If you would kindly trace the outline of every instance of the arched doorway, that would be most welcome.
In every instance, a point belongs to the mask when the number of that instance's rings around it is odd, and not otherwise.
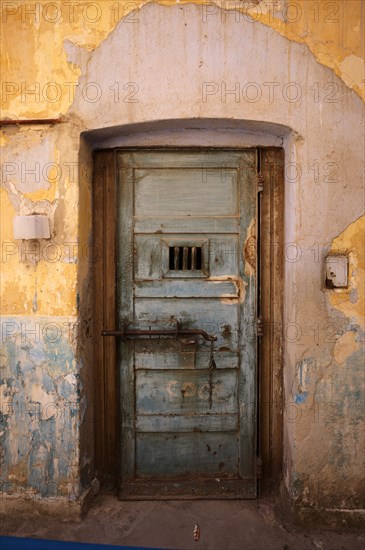
[[[95,450],[97,475],[122,487],[121,498],[251,498],[280,484],[282,455],[281,358],[282,297],[283,169],[283,150],[275,147],[163,147],[156,145],[149,148],[118,148],[95,151],[94,156],[94,244],[101,252],[94,270],[95,372],[95,418]],[[202,359],[209,357],[198,337],[189,343],[183,334],[173,341],[145,334],[136,338],[101,337],[101,332],[111,330],[170,330],[167,318],[174,323],[183,317],[180,328],[197,327],[198,318],[191,324],[179,309],[174,315],[162,302],[168,292],[179,293],[184,285],[178,284],[178,289],[170,289],[180,281],[173,276],[174,259],[170,255],[177,252],[177,263],[191,265],[191,248],[204,249],[204,243],[189,242],[202,236],[201,229],[196,233],[183,229],[183,234],[191,239],[180,247],[171,240],[181,239],[181,227],[176,234],[156,228],[144,229],[137,235],[131,233],[132,247],[144,260],[134,262],[134,270],[142,269],[139,280],[123,281],[123,269],[118,272],[118,257],[123,253],[119,246],[118,221],[126,228],[131,225],[127,218],[138,218],[142,212],[133,212],[133,200],[123,221],[117,196],[119,183],[118,166],[132,156],[150,160],[151,166],[169,153],[174,165],[188,152],[199,156],[213,154],[216,161],[210,161],[211,175],[224,180],[216,166],[227,164],[216,159],[230,151],[239,156],[243,153],[254,159],[254,174],[251,167],[251,186],[255,186],[254,215],[257,219],[258,261],[254,266],[256,294],[255,317],[250,320],[251,332],[250,341],[241,342],[239,356],[244,357],[243,349],[251,346],[254,368],[247,368],[252,375],[251,394],[246,396],[238,378],[231,382],[232,412],[223,403],[213,419],[210,406],[209,370]],[[152,300],[165,315],[138,319],[134,314],[142,300]],[[156,280],[145,281],[147,271],[152,271],[146,255],[151,259],[151,249],[157,250],[159,270]],[[194,296],[179,296],[194,303],[208,298],[197,295],[198,278],[193,277],[190,281],[184,272],[183,283],[187,280]],[[237,434],[244,425],[252,445],[247,456],[247,436],[236,445],[223,445],[224,438],[237,442]],[[240,302],[239,296],[223,296],[216,289],[219,304],[229,309],[227,302]],[[239,266],[241,249],[252,247],[253,240],[248,241],[247,225],[237,256]],[[224,327],[235,325],[222,319],[222,323],[215,323],[218,340],[224,338]],[[197,439],[208,456],[211,449],[213,458],[204,463],[203,456],[196,457]],[[218,386],[222,383],[223,370],[217,369],[216,383],[211,386],[219,403]],[[124,287],[137,288],[144,297],[132,293],[128,296],[117,288],[121,281]],[[224,345],[225,341],[218,342],[218,351],[227,361],[227,352],[238,351]],[[122,303],[117,296],[132,304],[129,314],[118,315]],[[215,445],[201,437],[204,427],[195,423],[204,421],[208,438],[214,433]],[[133,365],[123,382],[123,356]],[[161,362],[180,376],[165,381],[167,373]],[[186,379],[186,372],[192,377],[207,376],[205,384]],[[245,451],[250,483],[242,474]],[[151,202],[147,195],[138,198],[148,210]],[[217,280],[220,275],[204,272],[203,279]],[[221,429],[228,416],[230,424],[225,434]],[[225,460],[219,460],[219,452],[228,454]],[[221,278],[232,278],[232,273],[222,273]],[[167,266],[168,278],[163,275],[163,265]],[[214,204],[225,202],[223,194]],[[205,473],[210,467],[212,473],[204,480]],[[231,361],[228,367],[233,372],[236,367]],[[213,318],[220,320],[213,306]],[[196,191],[200,197],[203,191],[195,186]],[[157,236],[159,244],[150,244]],[[188,462],[192,458],[198,470]],[[250,414],[252,419],[248,428],[247,420]],[[146,402],[153,410],[145,410]],[[149,212],[145,218],[154,218]],[[190,214],[189,223],[195,223]],[[256,335],[258,317],[259,331]]]

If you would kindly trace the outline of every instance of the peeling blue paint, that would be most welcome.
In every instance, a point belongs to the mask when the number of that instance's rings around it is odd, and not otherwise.
[[[356,303],[358,300],[359,298],[358,291],[355,287],[355,289],[351,289],[349,296],[351,304],[352,303]]]
[[[63,378],[58,378],[56,382],[57,392],[61,397],[67,399],[72,397],[75,391],[75,387],[66,380]]]
[[[3,318],[2,347],[1,353],[7,360],[0,384],[5,401],[1,403],[0,422],[0,438],[3,450],[0,460],[0,489],[12,493],[31,491],[43,497],[64,495],[75,499],[79,490],[78,482],[73,482],[78,463],[79,417],[78,377],[75,371],[77,367],[69,333],[70,319],[52,318],[39,318],[35,324],[34,318],[22,318],[21,322],[15,318]],[[76,376],[65,379],[70,373]]]
[[[295,396],[295,400],[294,400],[296,404],[301,404],[305,402],[309,392],[305,391],[304,392],[298,393]]]

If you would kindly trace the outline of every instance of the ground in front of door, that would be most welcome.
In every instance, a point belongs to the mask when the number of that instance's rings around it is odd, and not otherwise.
[[[2,535],[94,543],[182,550],[310,550],[314,549],[333,550],[362,550],[365,546],[365,535],[363,531],[345,529],[338,531],[318,528],[300,527],[291,523],[276,507],[272,500],[246,501],[224,501],[220,500],[200,501],[158,501],[120,502],[113,494],[101,494],[95,500],[86,517],[79,523],[63,522],[52,518],[34,517],[28,519],[8,518],[0,521]],[[194,541],[193,534],[195,523],[200,527],[200,538],[198,542]]]

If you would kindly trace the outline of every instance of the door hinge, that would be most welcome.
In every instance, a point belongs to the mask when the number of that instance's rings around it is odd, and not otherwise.
[[[262,317],[260,315],[257,319],[257,337],[262,337],[264,334],[264,322]]]
[[[258,174],[257,187],[258,193],[262,193],[264,190],[264,177],[261,172]]]
[[[259,481],[262,477],[263,471],[263,462],[261,457],[257,455],[256,460],[256,477]]]

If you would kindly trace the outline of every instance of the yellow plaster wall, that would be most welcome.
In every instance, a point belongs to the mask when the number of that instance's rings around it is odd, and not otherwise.
[[[346,317],[353,320],[363,331],[365,328],[365,251],[364,247],[365,227],[365,215],[352,223],[339,235],[332,242],[332,246],[331,250],[336,253],[344,253],[349,255],[349,288],[334,290],[329,293],[329,301],[332,307],[343,313]],[[345,333],[343,342],[348,343],[349,336]],[[341,342],[341,338],[336,345],[337,347]],[[353,353],[353,349],[348,351]]]
[[[76,288],[77,264],[61,261],[48,261],[47,257],[52,260],[56,257],[54,249],[46,249],[48,241],[41,241],[38,249],[34,248],[34,244],[28,242],[23,250],[21,241],[13,241],[13,219],[16,213],[5,190],[0,188],[1,213],[0,224],[2,251],[1,296],[1,315],[33,315],[37,316],[54,315],[76,315]]]
[[[127,24],[139,24],[136,9],[153,2],[168,6],[192,2],[189,0],[135,0],[131,2],[104,1],[92,3],[84,1],[77,2],[72,10],[67,3],[61,5],[59,13],[49,8],[43,13],[41,8],[49,2],[37,2],[39,11],[32,15],[22,8],[25,4],[28,10],[34,9],[35,2],[2,3],[1,61],[3,82],[7,83],[2,94],[2,118],[51,118],[65,114],[72,102],[74,89],[81,73],[80,67],[68,61],[63,41],[68,40],[88,51],[95,49],[114,28],[118,21],[124,18]],[[194,4],[202,4],[202,19],[210,17],[222,17],[215,9],[215,5],[249,14],[253,19],[271,27],[290,40],[306,44],[319,62],[330,68],[351,88],[364,98],[364,0],[319,0],[312,2],[305,0],[277,0],[269,2],[265,0],[214,0],[210,2],[203,0],[193,0]],[[22,91],[22,82],[26,90],[34,90],[38,86],[39,96]],[[89,8],[91,3],[99,7]],[[51,82],[58,86],[50,87]]]
[[[137,0],[125,3],[104,0],[95,4],[98,8],[85,10],[89,2],[77,2],[71,13],[68,3],[60,3],[61,15],[55,23],[49,20],[58,18],[56,12],[48,11],[44,14],[41,9],[49,2],[3,3],[1,7],[1,74],[3,82],[2,97],[2,118],[56,118],[66,114],[72,102],[74,90],[82,71],[79,65],[67,61],[65,46],[67,40],[87,51],[93,51],[108,35],[122,18],[129,25],[138,24],[138,13],[136,9],[154,1],[165,6],[187,3],[191,0]],[[309,2],[305,0],[266,2],[262,0],[243,1],[217,0],[210,2],[194,0],[194,4],[202,4],[202,22],[205,17],[222,17],[216,6],[249,14],[258,22],[269,26],[290,40],[305,43],[319,62],[333,69],[348,86],[364,98],[363,0],[346,0]],[[59,262],[54,264],[41,260],[35,267],[19,261],[19,257],[15,254],[3,262],[2,291],[3,314],[46,314],[71,315],[75,313],[77,268],[75,264]],[[12,220],[16,212],[3,191],[1,195],[2,225],[2,241],[12,240]],[[23,195],[31,201],[53,201],[60,191],[57,184],[51,184],[48,189],[37,189]],[[62,190],[69,205],[65,211],[64,225],[72,224],[74,194],[78,192],[74,186],[67,186]],[[335,305],[340,308],[342,299],[351,310],[357,310],[361,303],[350,304],[339,295],[334,294]],[[61,93],[57,102],[46,96],[54,89]],[[3,131],[0,140],[1,147],[6,146],[10,140]],[[39,96],[22,91],[22,83],[28,91],[38,87]],[[53,162],[59,162],[60,152],[55,147]],[[37,3],[38,10],[37,14],[25,12],[33,9]],[[37,308],[33,307],[35,294],[37,294]],[[56,83],[52,89],[48,83]],[[230,13],[225,21],[229,24]],[[285,15],[289,21],[284,21]]]

